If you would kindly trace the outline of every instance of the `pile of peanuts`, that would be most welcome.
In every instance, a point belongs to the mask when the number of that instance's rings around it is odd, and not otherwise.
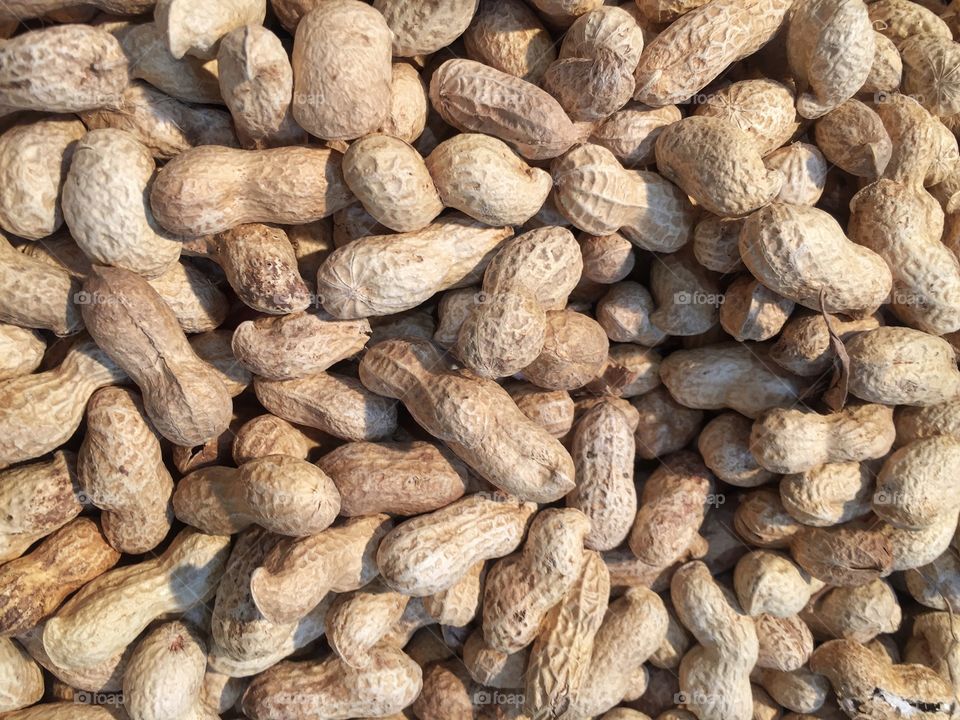
[[[960,714],[960,160],[960,0],[235,0],[0,0],[0,717],[4,720],[402,720],[955,720]]]

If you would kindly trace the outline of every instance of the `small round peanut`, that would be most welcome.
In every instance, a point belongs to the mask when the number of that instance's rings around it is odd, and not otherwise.
[[[799,522],[808,525],[823,527],[840,524],[870,513],[874,488],[872,474],[867,463],[851,462],[830,462],[802,472],[785,475],[780,483],[780,497],[787,512]]]
[[[704,462],[718,478],[729,484],[740,487],[754,487],[765,484],[775,477],[774,473],[759,465],[751,452],[750,437],[752,424],[750,420],[736,413],[723,413],[706,424],[700,433],[697,443]]]

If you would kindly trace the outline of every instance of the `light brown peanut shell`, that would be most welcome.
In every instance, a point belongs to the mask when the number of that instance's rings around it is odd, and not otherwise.
[[[765,484],[774,478],[774,474],[759,465],[750,450],[750,435],[752,424],[749,419],[735,413],[722,413],[704,426],[698,438],[698,449],[703,458],[704,462],[717,477],[727,483],[739,487],[753,487]]]
[[[161,275],[148,281],[174,313],[178,322],[185,333],[200,333],[210,331],[220,327],[229,312],[229,302],[226,296],[208,276],[189,261],[180,260]]]
[[[368,320],[340,321],[326,320],[323,315],[313,312],[303,312],[275,317],[267,317],[241,323],[233,333],[232,347],[237,359],[252,372],[269,380],[284,380],[302,377],[326,370],[332,365],[357,353],[364,348],[369,338],[370,328]]]
[[[585,315],[571,311],[557,311],[547,313],[546,331],[543,348],[534,361],[523,369],[523,376],[535,385],[552,390],[572,390],[584,386],[599,374],[605,365],[609,347],[609,341],[602,327],[594,320]]]
[[[960,441],[948,436],[941,436],[916,441],[897,450],[886,460],[877,477],[876,490],[873,496],[873,509],[877,515],[897,527],[909,529],[922,529],[937,523],[937,517],[943,515],[955,515],[960,505],[960,499],[952,489],[952,482],[960,456]]]
[[[193,147],[201,145],[214,145],[237,147],[238,142],[229,113],[217,108],[192,105],[180,101],[141,81],[134,81],[124,90],[118,110],[106,108],[79,113],[81,118],[89,130],[112,128],[128,132],[149,149],[155,159],[167,160]]]
[[[915,98],[931,113],[938,116],[949,116],[960,112],[960,85],[951,71],[960,61],[960,46],[951,39],[928,34],[907,38],[900,46],[903,67],[902,86],[903,92]]]
[[[703,412],[678,404],[664,386],[656,388],[631,400],[631,404],[639,412],[640,418],[635,433],[637,455],[644,459],[653,459],[679,450],[687,446],[697,435],[703,419]]]
[[[901,84],[903,66],[901,57],[896,45],[890,38],[875,29],[875,52],[871,69],[859,93],[870,95],[873,94],[894,92]],[[870,10],[868,4],[868,15]]]
[[[78,477],[81,489],[88,501],[101,510],[103,532],[111,546],[124,553],[140,554],[151,550],[162,542],[169,532],[173,518],[170,498],[173,491],[173,480],[163,461],[159,439],[146,417],[141,398],[134,391],[124,388],[109,387],[96,391],[87,404],[87,429],[78,456]]]
[[[960,373],[957,369],[954,350],[947,341],[910,328],[894,327],[882,327],[854,336],[846,345],[850,360],[849,393],[866,401],[895,405],[908,405],[923,406],[934,405],[954,397],[960,390]]]
[[[861,88],[868,76],[874,60],[875,42],[873,29],[866,5],[862,0],[815,0],[798,7],[791,17],[787,37],[787,53],[791,69],[799,82],[802,91],[797,100],[797,109],[801,116],[812,119],[820,117],[850,98]]]
[[[401,140],[388,135],[374,134],[362,138],[351,144],[344,156],[343,164],[344,180],[372,217],[385,226],[398,232],[410,232],[424,229],[442,210],[444,205],[431,177],[433,172],[416,150]]]
[[[323,372],[299,378],[288,380],[273,380],[257,377],[253,383],[258,400],[267,410],[288,421],[316,428],[335,436],[352,441],[382,439],[392,434],[397,427],[396,403],[367,391],[361,383],[352,377]]]
[[[126,131],[112,129],[90,131],[77,143],[64,185],[62,202],[64,218],[72,236],[87,256],[95,263],[125,268],[151,279],[161,275],[178,261],[182,243],[158,226],[150,211],[148,201],[155,172],[155,163],[148,149]]]
[[[63,224],[60,200],[63,182],[78,140],[83,136],[82,123],[68,116],[48,118],[16,125],[0,135],[0,226],[5,231],[24,238],[36,240],[50,235]]]
[[[674,182],[710,212],[724,217],[745,215],[769,203],[780,191],[784,177],[778,170],[768,170],[764,165],[757,145],[744,131],[720,118],[693,116],[668,126],[661,132],[656,145],[657,168],[666,178]]]
[[[948,39],[952,37],[949,25],[935,13],[922,4],[908,0],[879,0],[868,5],[870,19],[875,29],[893,41],[898,47],[908,38],[915,35],[931,34],[935,36]]]
[[[513,233],[509,228],[491,228],[457,213],[442,218],[420,231],[398,235],[377,235],[363,238],[333,252],[320,268],[317,278],[318,292],[324,309],[338,319],[354,319],[376,315],[389,315],[416,307],[432,295],[446,289],[474,283],[497,247]]]
[[[851,242],[833,217],[819,209],[773,202],[749,216],[744,224],[739,241],[741,255],[750,272],[771,290],[808,308],[830,312],[855,312],[869,314],[883,303],[892,286],[891,272],[882,258],[875,253]],[[820,307],[822,293],[824,308]]]
[[[60,336],[74,334],[82,329],[83,321],[76,303],[79,286],[64,268],[20,252],[8,243],[5,237],[0,234],[0,321],[23,327],[49,330]]]
[[[477,8],[478,0],[375,0],[374,6],[384,17],[393,35],[393,55],[400,57],[409,57],[431,54],[449,45],[463,33],[470,23]]]
[[[513,146],[520,154],[529,159],[544,159],[558,156],[571,147],[578,138],[577,130],[558,102],[544,91],[532,84],[483,64],[469,60],[456,59],[447,61],[434,72],[430,85],[430,96],[433,106],[448,123],[465,132],[478,132],[494,136]],[[477,107],[483,108],[483,113],[477,114]]]
[[[39,367],[46,349],[46,345],[42,338],[35,331],[14,325],[0,324],[0,381],[30,374]]]
[[[732,63],[752,54],[775,36],[791,4],[785,0],[724,0],[706,4],[683,15],[648,44],[637,67],[635,99],[652,106],[685,102],[715,79]]]
[[[855,524],[849,524],[823,528],[804,527],[791,538],[790,546],[791,554],[796,563],[812,576],[828,584],[843,587],[854,587],[866,584],[893,571],[893,541],[880,529],[864,529]]]
[[[468,58],[535,84],[539,84],[546,69],[556,58],[557,50],[553,39],[537,15],[521,0],[505,0],[495,3],[481,2],[473,19],[463,36]]]
[[[458,499],[467,490],[468,476],[467,468],[446,450],[426,442],[414,441],[405,443],[388,443],[352,442],[341,446],[321,458],[316,464],[334,480],[341,497],[341,514],[347,517],[375,514],[382,512],[401,515],[416,515],[436,510]]]
[[[737,126],[752,139],[761,156],[765,156],[785,144],[799,130],[795,107],[795,95],[788,86],[772,80],[759,79],[736,82],[708,96],[705,101],[697,105],[695,115],[719,118]]]
[[[635,265],[636,257],[633,251],[633,246],[621,233],[614,233],[609,235],[599,236],[585,234],[578,238],[583,258],[583,278],[602,284],[611,284],[619,282],[629,276]]]
[[[723,218],[708,214],[699,221],[694,229],[692,245],[694,255],[699,263],[709,270],[726,274],[736,272],[744,269],[738,244],[744,218]]]
[[[505,143],[490,136],[472,133],[461,133],[439,144],[426,159],[426,166],[445,206],[455,208],[480,221],[492,226],[523,225],[541,208],[553,184],[549,173],[528,165],[514,154]]]
[[[442,509],[405,521],[385,536],[377,552],[377,564],[385,583],[399,592],[418,598],[448,589],[478,561],[508,554],[520,544],[527,522],[535,510],[534,503],[524,502],[504,496],[476,494],[461,499]]]
[[[860,177],[875,179],[882,175],[890,161],[892,150],[891,139],[879,115],[869,106],[858,100],[850,99],[833,109],[818,120],[814,128],[814,135],[818,146],[829,161],[847,172]]]
[[[831,368],[836,358],[836,353],[830,339],[827,323],[822,314],[796,315],[787,322],[778,339],[771,348],[770,356],[775,362],[791,372],[806,377],[821,376]],[[829,321],[832,330],[844,343],[858,332],[874,329],[879,326],[878,319],[872,315],[859,320],[847,320],[831,315]]]
[[[817,146],[802,142],[797,142],[773,152],[764,158],[764,164],[769,169],[779,170],[784,175],[784,182],[777,196],[778,201],[792,204],[813,206],[818,202],[825,188],[828,169],[827,161]]]
[[[589,140],[610,150],[623,165],[630,168],[646,166],[655,163],[655,144],[662,130],[669,125],[680,120],[682,116],[678,108],[672,104],[656,108],[635,102],[631,102],[605,119],[595,127]]]
[[[719,309],[720,325],[736,340],[742,342],[746,340],[764,341],[777,335],[789,317],[794,308],[794,302],[780,296],[757,281],[751,276],[745,273],[728,286],[723,294],[723,302]]]
[[[543,88],[554,96],[573,121],[580,123],[593,123],[604,119],[625,105],[630,99],[634,90],[634,79],[632,71],[622,56],[613,50],[600,46],[591,51],[591,57],[562,57],[548,67],[543,80]]]
[[[718,323],[721,307],[725,302],[717,277],[698,263],[692,251],[684,249],[675,253],[656,255],[650,273],[650,287],[652,295],[658,306],[650,315],[650,320],[655,327],[667,335],[680,336],[692,336],[707,332]]]
[[[29,31],[0,43],[0,116],[20,110],[69,113],[106,107],[118,108],[121,95],[128,82],[127,61],[120,44],[112,35],[99,28],[78,24],[70,24]]]
[[[779,486],[781,500],[788,513],[798,521],[806,525],[825,527],[844,523],[869,513],[874,490],[873,475],[866,463],[850,462],[831,462],[800,473],[784,475]]]
[[[215,57],[221,38],[236,28],[249,24],[261,25],[265,19],[267,0],[214,0],[198,8],[188,0],[157,0],[154,14],[157,25],[165,37],[167,46],[174,58],[179,59],[188,54],[202,58]]]
[[[97,343],[140,385],[147,414],[159,432],[176,444],[189,446],[201,443],[220,434],[229,425],[232,403],[226,388],[210,367],[204,364],[192,350],[172,311],[146,281],[128,270],[96,266],[84,286],[92,304],[83,305],[85,322]]]
[[[3,679],[5,687],[4,693],[0,698],[0,711],[7,715],[14,711],[30,706],[42,699],[44,692],[44,677],[41,669],[16,641],[5,637],[0,637],[0,675]]]
[[[169,231],[192,237],[224,231],[244,223],[266,222],[302,224],[326,217],[354,200],[342,177],[339,153],[326,149],[295,147],[258,151],[246,151],[208,146],[186,151],[166,165],[158,175],[151,191],[150,199],[154,217]]]

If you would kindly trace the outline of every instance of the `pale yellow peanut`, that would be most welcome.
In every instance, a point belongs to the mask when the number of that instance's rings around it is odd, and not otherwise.
[[[426,126],[429,107],[428,91],[424,81],[414,67],[406,63],[394,63],[392,67],[391,94],[391,101],[388,114],[378,131],[396,137],[409,143],[413,143],[421,136]]]
[[[363,383],[380,395],[400,399],[422,427],[442,441],[459,457],[483,477],[501,489],[527,499],[547,502],[559,499],[573,488],[574,464],[558,441],[523,415],[507,392],[494,382],[447,370],[437,349],[428,342],[408,339],[385,341],[368,351],[361,362],[360,373]]]
[[[609,341],[601,325],[586,315],[569,310],[547,312],[545,337],[542,350],[532,362],[523,369],[524,377],[534,385],[551,390],[574,390],[587,384],[603,370],[607,360]]]
[[[909,37],[915,35],[930,34],[948,39],[952,37],[949,25],[935,13],[922,4],[903,0],[879,0],[878,2],[869,4],[869,16],[876,29],[890,39],[898,46]]]
[[[179,59],[188,54],[202,58],[209,58],[215,56],[221,38],[232,30],[249,23],[256,25],[263,23],[266,12],[266,0],[216,0],[206,3],[201,9],[194,6],[187,0],[158,0],[154,13],[157,24],[165,38],[167,46],[174,58]]]
[[[0,381],[30,374],[39,367],[46,349],[46,344],[39,334],[32,330],[9,324],[0,324]]]
[[[805,610],[801,614],[817,637],[842,638],[868,643],[880,634],[896,632],[902,621],[902,612],[895,592],[887,581],[879,579],[858,587],[840,587],[827,589],[813,598]]]
[[[44,650],[42,638],[45,626],[45,622],[19,635],[17,639],[40,666],[52,674],[56,681],[79,690],[88,690],[94,692],[119,692],[122,687],[122,678],[126,663],[134,647],[129,645],[124,651],[116,653],[100,663],[84,666],[72,667],[55,664]]]
[[[200,333],[192,336],[189,341],[191,347],[200,359],[210,367],[227,390],[231,398],[241,395],[252,385],[252,373],[237,361],[231,346],[232,333],[228,330],[220,329]]]
[[[902,59],[895,43],[887,36],[875,29],[875,50],[873,62],[866,80],[861,88],[861,93],[889,93],[894,91],[901,85],[903,67]],[[868,15],[870,10],[868,5]]]
[[[763,548],[784,548],[789,546],[791,538],[797,534],[803,526],[788,514],[776,490],[765,488],[746,494],[735,512],[734,525],[737,534],[752,545]]]
[[[44,693],[44,681],[41,669],[16,641],[5,637],[0,637],[0,679],[3,683],[3,688],[0,692],[0,712],[8,713],[34,704],[42,698]]]
[[[757,666],[786,672],[794,671],[804,666],[813,650],[814,640],[811,630],[801,617],[797,615],[785,618],[781,618],[766,614],[762,614],[754,618],[755,627],[757,632],[759,648]]]
[[[155,558],[108,572],[87,585],[75,595],[46,623],[43,633],[43,647],[54,663],[75,667],[98,663],[121,651],[130,644],[151,621],[167,613],[185,611],[212,596],[225,568],[229,545],[229,536],[205,535],[188,529],[181,532],[163,554]]]
[[[331,647],[344,663],[352,668],[362,669],[368,667],[371,659],[370,650],[381,641],[393,625],[399,621],[404,613],[410,597],[390,590],[377,583],[372,583],[368,587],[337,598],[328,611],[326,622],[326,637]]]
[[[525,670],[529,653],[527,649],[510,654],[499,651],[491,647],[485,642],[482,629],[479,628],[470,634],[463,648],[463,662],[474,681],[488,687],[503,688],[519,688],[523,686]]]
[[[803,524],[823,527],[843,523],[871,512],[871,502],[874,490],[873,475],[867,463],[851,462],[830,462],[802,472],[784,475],[780,483],[780,497],[788,513]]]
[[[805,667],[788,672],[765,668],[758,668],[752,673],[752,677],[774,703],[784,709],[803,714],[821,712],[829,696],[829,683],[821,675],[813,673]]]
[[[922,35],[908,38],[899,46],[903,63],[902,90],[906,93],[914,97],[930,112],[939,116],[953,115],[960,111],[960,86],[952,76],[950,70],[960,59],[960,47],[949,38],[943,38],[933,35]]]
[[[535,510],[534,503],[520,501],[506,496],[475,494],[461,499],[439,510],[404,522],[384,537],[377,553],[377,563],[386,584],[397,591],[417,597],[432,594],[449,588],[479,560],[505,556],[520,544],[528,520]]]
[[[468,57],[491,67],[538,85],[546,69],[556,57],[557,49],[550,34],[534,11],[521,0],[507,0],[497,3],[480,3],[473,20],[463,35]]]
[[[779,170],[785,178],[776,199],[782,202],[800,205],[815,205],[819,200],[825,188],[828,170],[828,164],[822,152],[817,146],[802,142],[796,142],[773,152],[764,158],[764,165],[770,169]]]
[[[4,236],[0,236],[0,321],[24,327],[50,330],[59,336],[70,335],[82,330],[83,322],[76,302],[79,285],[64,268],[17,251]]]
[[[747,614],[754,616],[765,614],[786,619],[797,614],[806,606],[812,595],[823,587],[823,583],[811,577],[784,555],[766,550],[759,550],[745,555],[739,560],[734,571],[733,584],[740,605]]]
[[[575,52],[589,55],[588,57],[566,56],[561,52],[561,57],[547,68],[543,82],[544,89],[554,96],[574,122],[593,123],[604,119],[623,106],[630,100],[635,88],[633,69],[622,55],[612,48],[602,47],[580,48]],[[642,39],[642,35],[630,17],[626,15],[637,37]]]
[[[939,436],[915,441],[897,450],[887,458],[877,477],[876,488],[873,498],[873,509],[878,516],[898,527],[908,529],[923,529],[937,523],[938,516],[954,516],[960,504],[951,489],[951,482],[956,464],[960,459],[960,442],[949,436]]]
[[[407,57],[431,54],[450,44],[465,31],[477,9],[477,0],[375,0],[374,6],[384,17],[393,35],[393,55],[401,57]]]
[[[498,246],[513,234],[509,228],[490,228],[461,214],[453,214],[438,220],[420,231],[395,235],[376,235],[365,237],[333,252],[321,266],[317,276],[317,288],[324,309],[338,319],[354,319],[378,315],[389,315],[415,307],[437,292],[475,283]]]
[[[737,126],[751,137],[761,154],[765,156],[785,144],[800,128],[794,107],[795,96],[792,90],[784,84],[764,79],[738,81],[708,96],[705,101],[697,106],[695,115],[720,118]]]
[[[266,555],[261,566],[253,571],[250,582],[252,596],[258,610],[268,619],[274,622],[295,622],[305,617],[331,592],[345,592],[358,589],[380,574],[376,564],[376,553],[381,540],[394,524],[386,514],[356,518],[312,536],[301,538],[285,538]],[[304,584],[304,577],[310,578],[309,586]]]

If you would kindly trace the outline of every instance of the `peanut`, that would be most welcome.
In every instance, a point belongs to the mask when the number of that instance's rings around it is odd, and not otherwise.
[[[681,115],[677,107],[672,105],[656,108],[650,107],[641,103],[631,102],[605,119],[594,128],[589,140],[611,151],[624,166],[631,167],[652,165],[655,161],[655,147],[657,139],[665,127],[681,119]]]
[[[549,432],[553,436],[562,440],[574,425],[575,405],[569,393],[563,390],[545,390],[525,382],[515,382],[504,386],[517,406],[526,417]]]
[[[799,128],[794,107],[795,99],[794,93],[785,85],[770,80],[761,79],[736,82],[708,96],[705,101],[697,106],[695,115],[719,118],[737,126],[751,137],[762,156],[766,156],[789,141]]]
[[[743,222],[743,218],[722,218],[708,214],[696,224],[694,231],[692,245],[694,255],[699,263],[709,270],[722,273],[731,273],[744,269],[738,245]]]
[[[123,269],[97,266],[93,269],[84,286],[92,302],[83,306],[84,321],[99,346],[134,378],[143,393],[145,412],[159,433],[179,445],[194,445],[216,436],[228,426],[232,403],[224,385],[191,349],[171,310],[147,282],[135,274]]]
[[[926,109],[937,116],[948,116],[960,112],[960,88],[947,69],[960,62],[960,47],[949,38],[926,36],[906,38],[899,46],[903,63],[902,89],[906,93],[917,98]]]
[[[771,551],[761,550],[746,554],[738,562],[734,571],[733,584],[740,605],[748,615],[757,616],[763,614],[786,619],[796,614],[804,608],[812,595],[823,587],[823,583],[811,577],[785,556]]]
[[[527,521],[535,510],[534,504],[504,497],[474,494],[461,499],[439,510],[404,522],[384,537],[377,552],[377,564],[386,584],[397,591],[416,597],[432,594],[450,588],[477,561],[506,555],[520,544]],[[463,532],[463,527],[476,527],[476,533]]]
[[[12,325],[0,324],[0,381],[6,380],[30,374],[39,367],[46,349],[46,345],[42,338],[34,331]]]
[[[665,388],[657,387],[652,390],[631,400],[631,404],[638,413],[640,418],[635,431],[636,452],[639,457],[647,460],[661,457],[686,447],[697,435],[703,420],[703,413],[698,410],[688,408],[676,402]]]
[[[858,587],[843,587],[827,589],[812,599],[809,605],[800,615],[805,618],[813,632],[819,637],[840,638],[853,640],[863,643],[868,643],[882,633],[892,633],[898,629],[902,617],[896,594],[887,581],[878,579]]]
[[[781,297],[748,275],[743,275],[735,279],[723,294],[724,301],[719,309],[720,325],[736,340],[742,342],[746,340],[763,341],[776,336],[788,319],[794,308],[793,301]]]
[[[610,340],[618,342],[629,342],[647,346],[657,345],[665,340],[668,333],[653,323],[654,301],[649,291],[638,282],[624,281],[612,285],[603,297],[597,303],[596,310],[597,320],[602,326]],[[661,313],[662,320],[666,313]],[[702,270],[698,275],[703,276]]]
[[[691,251],[682,250],[675,253],[657,256],[657,261],[651,269],[650,278],[651,293],[658,306],[650,315],[650,321],[660,330],[668,335],[689,336],[705,333],[718,323],[721,303],[725,303],[716,276],[699,264]]]
[[[180,480],[173,497],[174,509],[179,519],[205,532],[213,534],[234,534],[255,523],[272,532],[300,537],[315,534],[327,528],[339,514],[340,500],[336,487],[323,471],[309,463],[282,455],[271,455],[249,461],[238,470],[216,466],[196,470]]]
[[[161,275],[148,281],[174,313],[184,333],[199,333],[213,330],[221,325],[226,318],[229,310],[228,301],[223,292],[194,265],[183,261],[173,265]]]
[[[780,497],[787,512],[799,522],[808,525],[823,527],[840,524],[864,515],[870,512],[873,492],[873,477],[866,463],[850,462],[830,462],[802,472],[785,475],[780,483]]]
[[[618,232],[604,236],[598,236],[583,234],[578,239],[580,245],[583,263],[583,277],[601,284],[612,284],[624,280],[634,268],[636,260],[631,243]]]
[[[524,376],[532,383],[542,388],[554,390],[572,390],[584,386],[599,374],[605,366],[609,347],[608,339],[599,323],[585,315],[568,310],[548,312],[543,348],[534,360],[523,369]]]
[[[556,59],[557,51],[552,37],[533,10],[520,0],[505,0],[497,3],[480,3],[471,23],[463,37],[468,57],[498,70],[538,85],[547,67]]]
[[[853,524],[822,528],[804,527],[791,538],[790,546],[792,555],[797,564],[810,575],[829,584],[846,587],[864,585],[891,571],[893,563],[893,549],[895,545],[883,529],[866,529]]]
[[[76,667],[101,662],[127,647],[151,621],[168,612],[183,612],[213,595],[227,562],[229,537],[203,534],[183,529],[163,554],[154,559],[110,571],[88,584],[68,601],[46,624],[43,633],[43,647],[53,662],[69,667]]]
[[[765,468],[760,466],[751,451],[750,438],[752,424],[747,418],[735,413],[722,413],[704,426],[698,438],[698,449],[702,456],[705,465],[721,480],[729,484],[740,487],[753,487],[765,484],[774,478],[774,474]]]
[[[915,441],[899,449],[888,457],[877,477],[876,490],[873,497],[873,509],[878,516],[898,527],[908,529],[924,529],[936,523],[939,515],[955,515],[960,506],[960,499],[954,498],[950,488],[955,465],[960,459],[960,443],[951,436],[939,436]]]
[[[857,333],[874,329],[880,325],[876,317],[870,316],[857,320],[847,320],[831,315],[829,319],[829,329],[825,318],[820,314],[796,315],[786,323],[778,339],[771,347],[770,356],[777,364],[793,373],[804,377],[821,376],[830,369],[836,359],[836,352],[830,337],[830,329],[841,341],[846,342]]]
[[[82,329],[83,324],[80,312],[75,303],[79,286],[63,268],[19,252],[0,233],[0,257],[3,261],[0,267],[0,321],[31,328],[50,330],[59,336],[75,334]]]
[[[17,642],[5,637],[0,637],[0,675],[4,680],[4,689],[0,694],[0,712],[8,713],[32,705],[40,700],[44,693],[44,681],[41,669]]]
[[[393,55],[401,57],[408,57],[431,54],[451,43],[466,30],[477,8],[477,0],[457,0],[445,2],[441,0],[429,0],[425,2],[415,2],[411,0],[375,0],[374,8],[382,14],[393,34]]]
[[[893,145],[880,116],[866,104],[851,98],[817,120],[814,131],[817,144],[827,159],[848,173],[873,180],[882,176],[891,158]]]
[[[763,158],[767,169],[780,171],[785,178],[776,199],[778,201],[798,205],[815,206],[822,195],[827,181],[828,166],[824,155],[817,146],[801,142],[797,142],[774,151]]]

